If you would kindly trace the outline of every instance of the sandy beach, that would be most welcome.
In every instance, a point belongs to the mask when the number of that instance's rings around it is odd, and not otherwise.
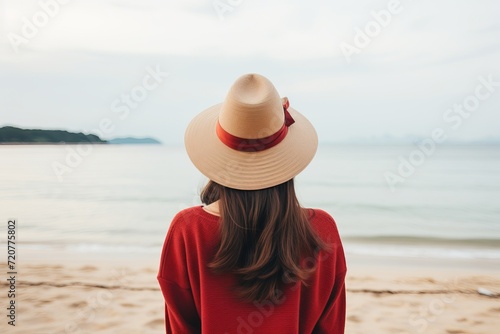
[[[4,314],[0,327],[1,333],[52,334],[75,333],[119,333],[142,334],[163,332],[163,300],[156,281],[157,256],[133,255],[72,254],[61,252],[25,251],[18,266],[16,310],[16,327],[9,326]],[[482,288],[496,293],[500,293],[500,269],[498,263],[480,262],[457,262],[444,265],[436,261],[374,258],[353,258],[349,261],[349,274],[347,278],[348,300],[346,333],[448,333],[495,334],[500,326],[500,298],[481,295],[476,290]],[[8,290],[7,282],[2,280],[1,289]]]

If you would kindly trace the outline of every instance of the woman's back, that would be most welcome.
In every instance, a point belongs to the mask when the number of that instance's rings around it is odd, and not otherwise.
[[[345,293],[344,280],[346,269],[343,250],[335,222],[330,215],[321,210],[310,210],[310,221],[315,230],[325,243],[331,246],[328,251],[320,251],[316,256],[303,259],[303,266],[316,266],[315,270],[307,281],[308,287],[301,283],[285,285],[277,300],[266,300],[259,302],[243,302],[235,296],[234,288],[237,283],[233,274],[214,275],[206,264],[212,261],[217,251],[220,240],[219,217],[205,211],[202,207],[198,206],[181,211],[173,220],[165,243],[158,277],[166,303],[167,333],[174,333],[317,333],[343,333],[345,318]]]

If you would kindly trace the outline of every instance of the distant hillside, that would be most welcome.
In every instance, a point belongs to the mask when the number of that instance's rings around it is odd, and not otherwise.
[[[93,134],[86,135],[82,133],[74,133],[63,130],[52,130],[30,129],[23,129],[10,126],[6,126],[1,128],[0,129],[0,143],[81,143],[85,142],[98,143],[107,143],[106,141]]]
[[[117,138],[109,140],[108,141],[109,144],[160,144],[162,143],[157,140],[152,138],[140,138],[127,137],[123,138]]]

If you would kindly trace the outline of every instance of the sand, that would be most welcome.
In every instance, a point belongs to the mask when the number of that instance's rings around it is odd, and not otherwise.
[[[163,333],[163,300],[156,281],[158,254],[127,255],[77,254],[31,251],[24,251],[18,267],[16,310],[16,327],[9,326],[6,307],[7,280],[3,279],[0,285],[2,310],[0,333],[52,334],[75,333],[127,333],[132,334]],[[422,259],[410,260],[406,259],[356,258],[350,256],[347,283],[348,297],[346,333],[442,333],[457,334],[461,333],[488,334],[500,333],[500,298],[481,295],[476,292],[479,287],[500,294],[500,264],[493,262],[461,261],[452,264]]]

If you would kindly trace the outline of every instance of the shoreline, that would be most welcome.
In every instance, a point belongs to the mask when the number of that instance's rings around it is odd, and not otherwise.
[[[417,267],[420,268],[436,269],[454,271],[454,270],[473,269],[487,273],[500,275],[500,261],[496,258],[462,258],[428,257],[411,255],[382,255],[375,252],[370,254],[349,251],[351,247],[349,243],[344,243],[344,247],[348,264],[350,268],[360,266],[360,267],[413,268]],[[68,248],[62,245],[58,247],[34,248],[21,248],[19,253],[21,263],[27,262],[29,264],[36,263],[57,262],[65,264],[69,257],[73,263],[77,258],[80,262],[85,263],[94,261],[101,264],[122,262],[126,264],[132,261],[138,261],[151,265],[159,263],[160,254],[162,246],[142,248],[136,246],[133,251],[123,251],[127,248],[123,246],[113,251],[96,248],[95,250],[87,251],[82,251]]]

